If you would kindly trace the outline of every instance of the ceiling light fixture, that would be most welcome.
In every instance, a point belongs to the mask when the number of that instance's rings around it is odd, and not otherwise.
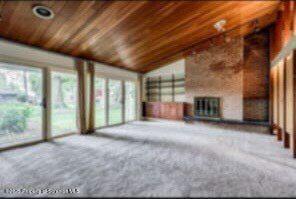
[[[223,26],[225,26],[227,21],[224,19],[223,19],[219,21],[214,24],[214,28],[219,32],[224,32],[225,31],[225,27]]]
[[[52,19],[54,16],[54,12],[49,8],[45,6],[37,5],[38,6],[33,6],[32,11],[34,14],[36,16],[43,19]]]

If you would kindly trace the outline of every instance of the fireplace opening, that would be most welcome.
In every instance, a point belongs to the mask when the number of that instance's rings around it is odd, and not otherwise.
[[[194,111],[195,117],[202,118],[220,118],[220,98],[214,97],[195,97],[194,100]]]

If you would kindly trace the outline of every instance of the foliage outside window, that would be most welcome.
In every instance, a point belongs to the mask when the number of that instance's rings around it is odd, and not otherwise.
[[[52,75],[52,116],[51,120],[52,124],[52,136],[55,136],[63,134],[77,131],[77,117],[76,119],[77,111],[77,90],[78,92],[77,83],[77,78],[76,74],[53,72]]]
[[[122,123],[122,88],[121,81],[119,80],[114,80],[110,79],[109,82],[108,86],[109,98],[109,125],[117,124]]]
[[[16,141],[20,139],[33,138],[40,138],[42,130],[42,108],[41,104],[42,100],[42,74],[40,69],[34,69],[26,67],[17,66],[1,63],[0,66],[0,145],[3,144]]]

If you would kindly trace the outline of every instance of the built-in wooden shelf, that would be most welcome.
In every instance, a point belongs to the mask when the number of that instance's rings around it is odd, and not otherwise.
[[[183,84],[179,85],[175,85],[175,88],[183,88],[186,86]],[[157,86],[148,86],[150,87],[146,87],[146,89],[154,89],[159,87]],[[162,84],[162,88],[171,88],[172,86],[171,85],[163,86]]]
[[[164,95],[173,95],[173,93],[161,93],[162,97]],[[174,95],[178,95],[185,94],[185,92],[177,92],[179,93],[174,93]],[[159,93],[150,93],[150,96],[157,95],[159,95]]]
[[[143,116],[149,118],[159,118],[166,119],[179,120],[183,120],[185,112],[185,103],[181,102],[144,102],[143,105]]]
[[[171,101],[174,102],[175,100],[175,96],[178,95],[184,95],[185,93],[185,79],[184,74],[176,76],[173,74],[174,75],[166,76],[162,76],[150,78],[147,78],[145,84],[147,101],[162,101],[162,96],[167,96],[165,97],[171,96]],[[184,91],[179,91],[182,90],[183,87]],[[169,93],[168,90],[172,90]],[[156,98],[157,95],[157,100]]]

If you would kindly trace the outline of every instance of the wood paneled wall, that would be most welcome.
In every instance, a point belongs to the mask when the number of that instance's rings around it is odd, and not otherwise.
[[[285,67],[285,84],[286,88],[285,93],[285,101],[286,99],[285,108],[285,139],[286,137],[285,142],[286,147],[292,146],[290,147],[293,148],[294,143],[291,141],[294,139],[289,139],[292,137],[294,130],[294,81],[294,64],[293,55],[292,53],[286,58]]]
[[[276,21],[273,29],[271,29],[270,55],[270,59],[273,60],[279,53],[287,44],[292,37],[296,35],[296,2],[292,1],[286,1],[282,2],[280,10],[278,12],[277,19]]]
[[[285,102],[284,95],[285,97],[284,75],[284,66],[285,66],[283,62],[280,62],[277,67],[278,67],[278,94],[279,108],[278,106],[279,114],[279,122],[278,124],[281,131],[281,132],[284,131],[285,128],[284,123],[284,110]],[[281,141],[281,138],[280,139]]]
[[[296,157],[296,148],[295,141],[296,131],[295,133],[296,125],[296,120],[295,122],[296,114],[296,86],[296,64],[295,60],[296,56],[296,50],[288,56],[283,60],[276,65],[272,67],[270,73],[272,93],[271,95],[272,107],[272,120],[273,132],[276,133],[278,141],[283,141],[283,146],[292,150],[294,157]]]
[[[270,76],[272,87],[271,85],[272,91],[272,117],[273,127],[276,131],[277,130],[279,126],[278,127],[279,121],[279,113],[278,106],[279,108],[278,101],[278,67],[274,67],[271,69],[271,73]]]
[[[273,128],[273,132],[277,134],[277,139],[283,142],[283,146],[286,148],[290,148],[295,158],[296,156],[296,131],[296,79],[296,49],[291,49],[288,47],[290,42],[292,42],[293,36],[296,36],[296,3],[292,1],[283,1],[276,21],[274,27],[271,32],[270,53],[270,60],[273,64],[270,71],[271,84],[270,88],[271,114],[271,119]]]

